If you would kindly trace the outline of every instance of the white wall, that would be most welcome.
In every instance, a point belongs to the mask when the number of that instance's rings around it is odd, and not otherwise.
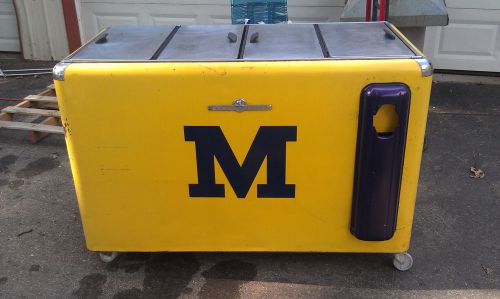
[[[197,23],[202,24],[231,23],[231,13],[230,0],[128,0],[126,4],[121,0],[80,0],[80,7],[82,23],[82,34],[84,42],[91,38],[104,28],[116,24],[157,24],[161,23],[190,24]],[[288,0],[289,19],[295,22],[309,22],[338,21],[346,0]]]
[[[61,0],[14,0],[20,25],[21,40],[23,48],[24,58],[36,60],[59,60],[67,56],[69,52]]]
[[[17,26],[17,22],[14,8],[13,4],[11,0],[0,0],[0,51],[7,51],[20,52],[20,46]]]
[[[432,62],[436,68],[443,69],[498,72],[500,72],[500,0],[447,0],[446,3],[450,21],[449,25],[445,27],[428,27],[426,35],[424,53]]]

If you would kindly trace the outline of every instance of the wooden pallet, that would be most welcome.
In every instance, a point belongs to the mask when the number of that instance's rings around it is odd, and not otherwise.
[[[9,106],[2,109],[0,113],[0,128],[20,130],[28,131],[28,135],[30,143],[36,143],[45,137],[49,134],[64,134],[64,129],[61,124],[61,116],[58,107],[57,100],[53,84],[37,95],[30,95],[24,98],[24,100],[14,106]],[[14,121],[14,115],[20,115],[31,116],[31,121]],[[43,121],[35,123],[33,117],[39,120],[39,117],[43,117]]]

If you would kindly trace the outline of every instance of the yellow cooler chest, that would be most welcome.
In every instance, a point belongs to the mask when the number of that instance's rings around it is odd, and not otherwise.
[[[370,23],[285,24],[273,25],[125,25],[108,28],[54,68],[55,83],[87,246],[90,250],[104,252],[151,251],[276,251],[299,252],[405,252],[409,247],[433,70],[428,61],[389,22]]]

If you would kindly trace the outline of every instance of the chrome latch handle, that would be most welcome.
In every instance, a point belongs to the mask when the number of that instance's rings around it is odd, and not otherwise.
[[[238,112],[251,111],[268,111],[272,109],[272,105],[248,105],[245,99],[237,99],[233,101],[232,105],[209,105],[208,108],[209,111],[234,111]]]

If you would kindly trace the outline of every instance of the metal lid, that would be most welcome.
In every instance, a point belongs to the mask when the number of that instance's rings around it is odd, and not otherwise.
[[[394,58],[422,58],[415,50],[384,22],[366,23],[290,24],[254,25],[185,25],[181,26],[167,25],[126,25],[114,26],[108,29],[64,61],[145,61],[149,60],[172,61],[225,61],[288,60]]]
[[[274,25],[255,25],[249,26],[246,43],[243,56],[244,60],[282,60],[319,59],[324,58],[314,27],[310,24],[276,24]]]
[[[150,60],[175,27],[174,25],[118,25],[109,28],[96,37],[96,38],[82,48],[72,56],[70,56],[70,60],[75,61],[83,60],[84,61],[108,61],[145,60]]]
[[[228,60],[237,59],[243,31],[243,26],[233,25],[219,25],[215,26],[197,25],[181,26],[167,46],[159,56],[157,60]]]
[[[331,57],[361,57],[365,58],[376,57],[411,57],[416,55],[384,22],[374,22],[372,23],[336,23],[318,24],[321,34],[330,53]]]

